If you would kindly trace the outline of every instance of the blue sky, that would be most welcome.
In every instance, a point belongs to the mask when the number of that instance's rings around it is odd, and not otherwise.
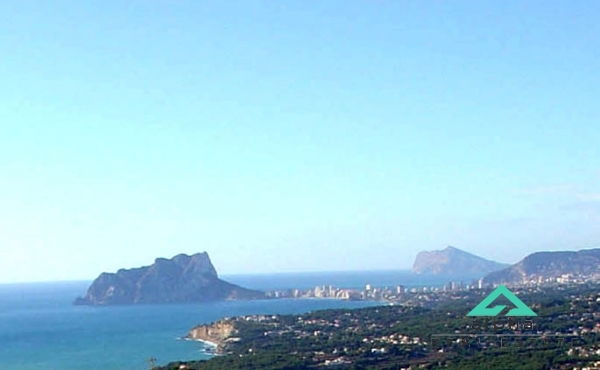
[[[102,272],[149,264],[156,258],[207,250],[220,274],[240,273],[411,268],[416,252],[453,246],[496,260],[513,263],[532,251],[600,247],[600,121],[600,4],[593,2],[547,1],[414,2],[400,1],[113,1],[8,1],[0,3],[0,191],[0,282],[90,279]]]

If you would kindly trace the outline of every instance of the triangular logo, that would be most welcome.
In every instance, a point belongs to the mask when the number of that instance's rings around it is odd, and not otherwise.
[[[517,307],[512,309],[505,316],[536,316],[538,315],[526,305],[506,287],[504,285],[500,285],[492,292],[474,308],[466,316],[497,316],[507,305],[500,305],[490,308],[487,307],[492,304],[501,294]]]

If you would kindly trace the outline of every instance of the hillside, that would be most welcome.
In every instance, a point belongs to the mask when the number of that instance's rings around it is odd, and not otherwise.
[[[529,255],[519,262],[514,265],[502,270],[493,272],[485,276],[484,281],[491,284],[499,283],[512,284],[527,282],[533,279],[542,279],[555,278],[567,274],[582,276],[587,276],[600,273],[600,248],[575,251],[553,251],[537,252]]]
[[[441,250],[420,252],[417,256],[412,269],[414,273],[419,274],[439,275],[450,276],[483,276],[493,271],[504,269],[510,265],[491,261],[451,246]]]

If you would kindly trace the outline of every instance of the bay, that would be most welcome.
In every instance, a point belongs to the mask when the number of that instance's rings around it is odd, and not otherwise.
[[[381,304],[376,302],[363,302],[326,299],[292,299],[218,302],[190,304],[139,305],[102,307],[72,306],[73,299],[84,294],[90,281],[79,282],[66,282],[0,285],[0,368],[27,370],[118,370],[147,369],[149,357],[156,357],[158,365],[177,360],[189,360],[207,358],[201,342],[186,341],[179,339],[193,326],[218,320],[223,317],[253,314],[292,314],[331,308],[356,308]],[[234,283],[257,289],[311,288],[315,285],[335,285],[342,288],[359,287],[369,283],[375,286],[402,284],[410,286],[434,283],[434,281],[423,281],[419,284],[419,278],[409,274],[369,273],[358,273],[282,274],[270,275],[234,275],[222,277]]]

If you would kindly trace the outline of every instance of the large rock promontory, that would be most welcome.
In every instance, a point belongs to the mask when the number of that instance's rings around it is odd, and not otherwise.
[[[451,246],[441,250],[420,252],[417,256],[413,266],[413,272],[419,274],[450,276],[483,276],[494,271],[500,270],[509,266],[509,265],[491,261]]]
[[[255,299],[266,298],[263,292],[243,288],[220,279],[207,253],[203,252],[192,255],[180,254],[171,259],[157,258],[153,265],[130,269],[122,269],[115,273],[102,273],[90,286],[86,295],[75,300],[74,305],[104,305],[154,303],[199,302],[238,299]]]

